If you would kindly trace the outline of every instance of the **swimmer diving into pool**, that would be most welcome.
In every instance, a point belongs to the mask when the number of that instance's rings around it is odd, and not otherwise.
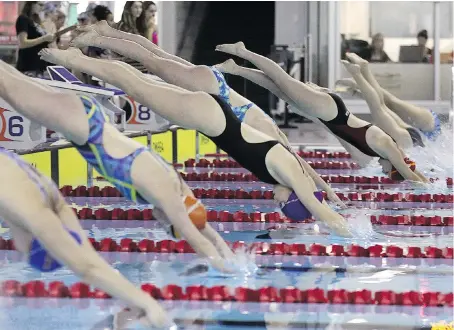
[[[28,263],[34,268],[42,272],[51,272],[65,265],[85,282],[104,291],[113,297],[123,300],[131,307],[139,308],[142,312],[142,317],[152,325],[160,327],[171,324],[167,314],[157,301],[143,291],[136,287],[111,266],[96,252],[91,244],[72,209],[66,204],[56,185],[13,152],[0,147],[0,162],[1,166],[0,177],[0,218],[9,226],[11,235],[14,241],[15,248],[26,256]]]
[[[40,52],[41,58],[49,62],[57,64],[95,76],[121,89],[137,101],[151,109],[159,115],[172,123],[185,128],[197,130],[208,137],[220,148],[225,151],[240,164],[258,177],[260,181],[275,185],[275,196],[278,201],[289,204],[303,206],[317,219],[328,225],[333,232],[345,236],[351,236],[347,222],[343,217],[331,209],[323,199],[322,194],[317,191],[313,181],[294,155],[275,139],[264,134],[241,122],[234,114],[230,105],[217,95],[203,92],[192,92],[176,86],[156,82],[144,76],[141,72],[126,64],[118,61],[109,61],[86,57],[77,49],[71,48],[67,50],[47,49]]]
[[[370,83],[380,98],[380,102],[385,105],[388,111],[396,120],[398,124],[408,130],[410,126],[409,132],[417,138],[421,138],[420,133],[431,141],[435,141],[442,131],[440,120],[435,112],[428,109],[422,108],[400,99],[381,87],[370,69],[369,62],[365,60],[353,53],[346,53],[347,57],[349,61],[360,66],[360,73],[366,81]],[[366,99],[366,93],[358,82],[357,78],[353,77],[355,81],[344,79],[338,81],[337,84],[344,84],[354,89],[359,89]],[[402,120],[406,123],[408,123],[406,127],[402,124]]]
[[[369,158],[377,157],[385,173],[394,179],[404,179],[427,183],[427,179],[415,169],[416,165],[406,157],[402,150],[391,137],[378,127],[358,118],[349,112],[340,97],[314,84],[306,84],[291,77],[277,64],[272,60],[248,50],[242,42],[234,44],[218,45],[216,50],[240,57],[249,61],[259,68],[259,70],[245,68],[239,66],[231,59],[221,64],[216,66],[220,71],[241,76],[267,89],[280,98],[287,102],[295,113],[305,116],[329,130],[337,137],[345,148],[352,153],[352,157],[362,164]],[[344,63],[351,74],[355,74],[360,70],[359,66],[348,63]],[[375,102],[379,103],[378,96]]]
[[[228,271],[225,260],[233,258],[233,253],[217,232],[206,223],[206,211],[202,203],[194,197],[193,193],[177,172],[158,155],[137,142],[125,136],[109,123],[96,100],[87,96],[79,96],[73,93],[54,89],[24,75],[11,66],[0,60],[0,96],[18,112],[41,125],[64,135],[90,164],[121,192],[123,196],[135,202],[154,205],[155,215],[170,224],[170,229],[185,238],[198,254],[209,259],[211,264],[220,271]]]
[[[214,67],[195,65],[176,56],[167,53],[149,40],[143,36],[125,32],[110,27],[106,21],[101,21],[93,25],[79,28],[80,31],[85,33],[72,40],[71,45],[78,48],[90,46],[108,49],[139,62],[151,72],[166,82],[194,92],[200,91],[217,95],[225,100],[231,107],[238,119],[261,132],[277,140],[288,149],[293,152],[290,143],[285,135],[268,115],[256,105],[230,88],[221,72]],[[319,189],[326,191],[329,200],[343,207],[346,207],[332,189],[307,162],[295,153],[295,155]]]

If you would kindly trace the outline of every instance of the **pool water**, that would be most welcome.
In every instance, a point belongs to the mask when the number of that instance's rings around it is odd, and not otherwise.
[[[304,290],[319,288],[325,290],[342,289],[349,290],[366,289],[373,292],[383,290],[451,293],[453,289],[453,259],[362,258],[327,256],[283,256],[261,255],[242,250],[237,252],[236,265],[237,272],[229,275],[219,273],[207,266],[206,262],[193,254],[108,252],[101,254],[111,265],[136,285],[150,283],[159,287],[174,284],[184,287],[195,285],[213,286],[222,285],[232,289],[242,286],[254,289],[269,286],[280,288],[291,286]],[[452,308],[446,307],[352,305],[256,303],[193,301],[164,301],[164,305],[181,329],[358,329],[367,325],[367,329],[430,329],[431,324],[442,321],[452,321]],[[438,215],[443,217],[452,215],[452,203],[403,203],[351,202],[347,210],[338,210],[342,215],[349,215],[348,220],[357,235],[353,238],[343,238],[330,235],[327,229],[319,222],[290,224],[223,222],[210,222],[226,241],[303,243],[307,245],[314,243],[326,245],[335,244],[348,245],[353,243],[366,247],[378,244],[385,246],[393,244],[404,248],[410,246],[453,247],[453,227],[370,225],[370,215]],[[122,311],[123,304],[115,300],[26,298],[0,298],[0,330],[24,330],[33,329],[61,330],[80,329],[121,329],[113,325],[127,319],[128,314]],[[81,224],[89,236],[99,240],[108,237],[118,241],[124,238],[162,240],[171,238],[159,226],[157,221],[140,221],[82,220]],[[67,285],[81,281],[66,267],[53,273],[41,273],[28,266],[17,251],[0,251],[0,279],[5,280],[13,279],[23,282],[40,279],[45,282],[62,281]],[[203,201],[208,209],[220,211],[269,212],[279,211],[273,200],[230,200],[210,199]],[[150,205],[135,205],[120,198],[67,198],[74,207],[150,209]],[[190,182],[190,187],[242,189],[272,189],[268,184],[235,182]],[[383,186],[379,191],[426,193],[452,193],[451,189],[439,184],[426,188],[416,188],[407,184]],[[340,192],[363,191],[353,185],[337,184],[334,189]],[[140,324],[134,322],[123,329],[145,329]],[[8,228],[5,224],[0,237],[9,238]],[[216,169],[222,172],[231,169]]]

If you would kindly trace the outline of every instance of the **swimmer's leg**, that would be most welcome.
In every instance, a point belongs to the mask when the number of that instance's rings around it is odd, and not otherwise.
[[[332,112],[337,113],[337,107],[333,99],[325,93],[314,90],[302,82],[295,79],[290,76],[276,63],[272,60],[260,55],[247,50],[242,42],[234,44],[217,46],[216,50],[238,56],[249,61],[266,74],[294,103],[308,113],[318,117],[329,117]],[[325,118],[328,120],[333,118]]]
[[[406,128],[410,126],[404,122],[401,118],[387,107],[385,102],[383,90],[370,69],[369,62],[363,59],[356,54],[352,53],[347,53],[346,55],[349,61],[360,66],[361,72],[362,75],[375,91],[379,97],[382,111],[386,111],[387,114],[391,116],[394,120],[401,128]],[[360,89],[362,94],[363,94],[362,89]],[[371,109],[371,111],[375,109]]]
[[[215,94],[219,94],[219,87],[216,78],[210,68],[206,66],[188,66],[175,61],[163,58],[156,55],[140,45],[132,41],[101,36],[93,30],[81,35],[73,40],[71,44],[78,48],[88,46],[98,47],[111,50],[141,63],[151,72],[167,82],[184,88],[193,91],[203,91],[207,93]]]
[[[335,212],[325,203],[320,203],[314,195],[314,190],[310,182],[310,179],[293,155],[280,145],[277,145],[270,150],[266,157],[266,165],[271,174],[280,184],[293,190],[296,194],[298,198],[315,218],[327,224],[332,230],[341,235],[350,236],[346,221],[340,215]]]
[[[272,93],[277,97],[281,99],[290,104],[294,104],[294,102],[280,89],[278,85],[262,71],[255,69],[247,68],[237,65],[233,59],[228,60],[215,66],[221,72],[239,76],[244,78],[266,89]]]
[[[402,129],[389,114],[386,110],[386,105],[382,101],[376,91],[361,73],[361,69],[359,65],[351,63],[342,59],[345,69],[349,72],[356,82],[363,95],[365,100],[369,107],[375,124],[388,134],[403,147],[407,147],[412,146],[412,142],[410,134]]]
[[[420,129],[427,132],[433,131],[435,127],[435,120],[431,112],[427,109],[419,107],[408,102],[402,100],[398,98],[386,90],[382,89],[385,101],[387,106],[400,117],[406,122],[412,126]]]
[[[100,35],[106,37],[127,40],[134,42],[140,45],[145,48],[149,51],[160,57],[174,61],[182,64],[188,66],[194,66],[193,64],[177,56],[170,54],[166,52],[161,48],[156,45],[148,39],[140,35],[136,34],[129,33],[110,27],[108,23],[104,20],[95,24],[83,27],[78,28],[79,31],[85,32],[96,31]]]
[[[198,130],[209,136],[218,136],[225,128],[224,115],[221,110],[215,111],[220,105],[208,94],[201,92],[194,92],[172,89],[165,86],[161,83],[156,83],[151,80],[145,81],[141,72],[133,68],[125,69],[124,64],[117,61],[111,61],[91,58],[84,55],[76,49],[65,50],[51,49],[42,49],[41,54],[44,60],[71,68],[80,70],[103,80],[121,89],[140,103],[152,109],[157,114],[175,124],[185,128]]]
[[[83,104],[78,96],[72,93],[60,91],[40,83],[33,79],[21,73],[3,61],[0,61],[0,96],[13,107],[18,112],[35,122],[52,130],[63,133],[67,138],[79,144],[84,144],[88,136],[88,125]]]

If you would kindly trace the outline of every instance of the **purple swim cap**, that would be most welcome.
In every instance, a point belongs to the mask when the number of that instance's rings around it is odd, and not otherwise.
[[[284,214],[288,218],[293,221],[303,221],[312,217],[312,215],[309,211],[301,202],[298,198],[294,191],[292,192],[287,201],[281,204],[281,209]],[[319,191],[314,192],[314,196],[321,202],[323,201],[323,192]]]

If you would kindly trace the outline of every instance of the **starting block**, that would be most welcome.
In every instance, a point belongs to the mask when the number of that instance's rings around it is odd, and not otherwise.
[[[47,69],[52,80],[46,84],[56,87],[66,89],[70,89],[82,94],[90,94],[96,98],[98,102],[102,105],[105,112],[112,119],[112,123],[117,123],[116,118],[121,118],[120,124],[116,126],[121,130],[134,131],[155,131],[170,127],[169,122],[156,114],[150,109],[143,105],[137,102],[131,97],[127,95],[121,90],[113,86],[103,87],[84,84],[76,77],[64,67],[60,66],[49,66]],[[66,83],[61,85],[60,81]]]
[[[31,121],[14,110],[14,108],[4,100],[0,98],[0,146],[7,149],[24,150],[33,148],[40,144],[46,142],[46,128],[36,123]]]

